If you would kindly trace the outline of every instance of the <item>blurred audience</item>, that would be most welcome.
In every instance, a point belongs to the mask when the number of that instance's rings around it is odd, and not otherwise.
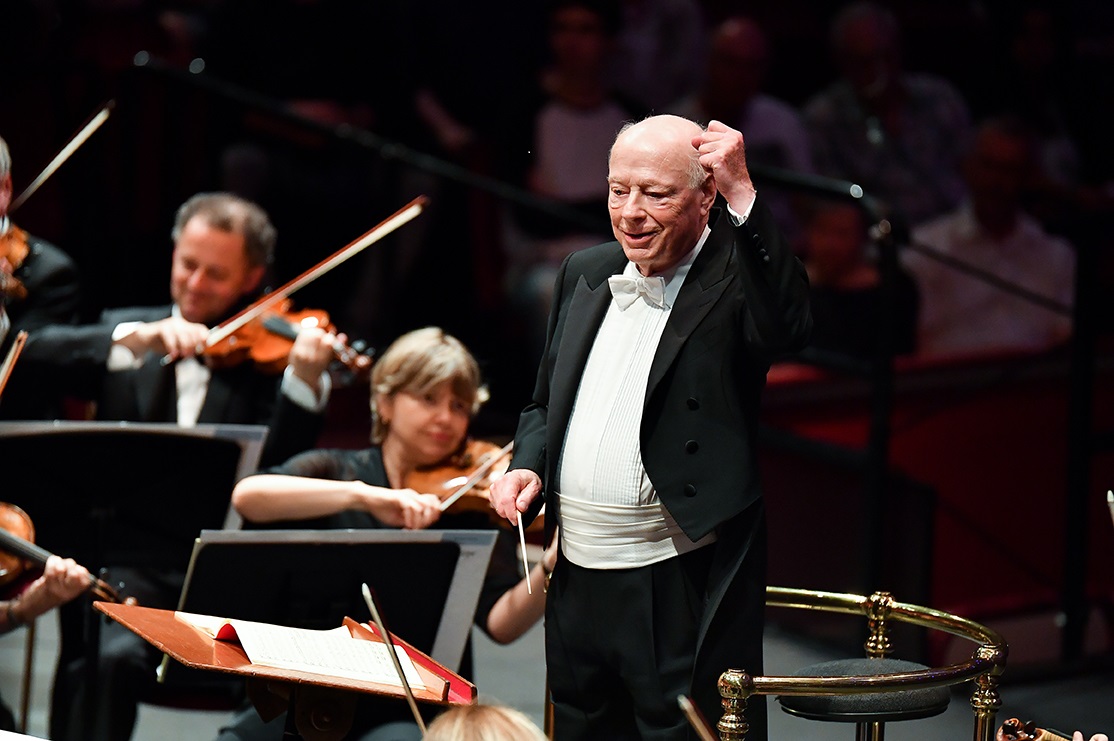
[[[747,16],[732,16],[721,22],[712,32],[708,62],[700,88],[670,105],[667,111],[707,125],[710,120],[718,120],[741,131],[744,136],[748,162],[757,183],[783,232],[792,241],[799,235],[798,220],[793,212],[789,191],[761,180],[761,167],[781,168],[806,173],[813,173],[809,138],[799,111],[788,103],[764,92],[771,61],[770,44],[762,26]]]
[[[855,204],[821,201],[812,205],[807,214],[801,250],[810,281],[810,297],[814,321],[810,348],[828,353],[837,353],[867,360],[888,349],[890,355],[908,354],[914,350],[919,298],[915,284],[906,272],[899,269],[893,277],[892,305],[884,306],[884,277],[880,270],[868,237],[868,227],[864,213]],[[891,322],[887,336],[882,333],[884,320]],[[888,342],[888,348],[881,345],[884,336]]]
[[[616,89],[653,113],[662,113],[668,104],[689,93],[698,86],[703,70],[707,44],[707,22],[702,3],[698,0],[621,0],[622,19],[616,41],[617,52],[611,60],[610,79]]]
[[[830,43],[841,78],[806,101],[804,115],[811,134],[816,168],[824,174],[858,183],[871,195],[889,204],[897,223],[907,226],[955,208],[964,193],[958,162],[971,134],[971,119],[967,103],[953,84],[937,76],[904,71],[899,25],[896,16],[883,5],[867,1],[848,4],[835,16],[830,29]]]
[[[916,280],[922,296],[917,345],[919,355],[976,353],[987,351],[1044,351],[1066,342],[1071,332],[1070,308],[1073,297],[1076,256],[1071,243],[1046,231],[1022,206],[1024,188],[1036,169],[1036,141],[1029,128],[1015,117],[997,117],[981,122],[973,145],[963,160],[962,170],[970,195],[956,210],[914,227],[911,251],[904,253],[904,264]],[[1064,309],[1056,310],[1010,291],[1011,286],[1019,288]],[[965,265],[992,277],[990,281],[962,269]]]
[[[537,196],[557,201],[583,217],[575,223],[525,207],[513,207],[506,214],[504,243],[508,259],[506,275],[507,294],[512,305],[521,311],[532,362],[540,357],[554,280],[560,264],[568,254],[606,239],[611,233],[606,220],[608,151],[622,123],[641,117],[643,110],[613,91],[606,78],[606,66],[615,49],[615,38],[620,22],[620,0],[553,0],[549,5],[548,47],[552,56],[539,81],[538,87],[522,100],[520,109],[508,118],[514,125],[508,136],[508,169],[515,181]]]
[[[1039,148],[1035,159],[1042,173],[1052,181],[1062,185],[1078,183],[1080,176],[1080,155],[1073,128],[1078,111],[1074,110],[1079,86],[1072,76],[1072,55],[1063,4],[1049,0],[1018,0],[1004,7],[996,18],[995,63],[976,74],[971,101],[974,111],[980,118],[1007,113],[1023,118],[1033,130]]]

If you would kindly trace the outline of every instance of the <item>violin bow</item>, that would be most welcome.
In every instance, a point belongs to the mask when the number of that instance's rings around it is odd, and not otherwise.
[[[115,100],[109,100],[71,139],[46,167],[25,189],[12,203],[9,208],[9,212],[15,211],[106,121],[115,105]]]
[[[27,339],[29,333],[25,330],[22,330],[17,333],[12,345],[0,366],[0,395],[1,397],[18,358]]]
[[[468,479],[441,503],[440,509],[443,513],[462,496],[475,487],[477,483],[483,479],[489,471],[513,449],[513,440],[512,440],[473,472]]]
[[[362,583],[362,594],[374,621],[386,646],[405,693],[414,718],[423,735],[426,735],[426,727],[418,709],[414,695],[396,653],[396,645],[391,634],[388,630],[377,608],[371,591],[367,584]]]
[[[419,196],[352,242],[277,289],[273,290],[210,331],[204,347],[211,347],[229,336],[302,287],[315,280],[397,229],[420,214],[428,201],[427,196]]]

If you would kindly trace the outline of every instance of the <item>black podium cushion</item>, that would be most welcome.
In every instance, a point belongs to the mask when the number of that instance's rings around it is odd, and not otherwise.
[[[937,715],[946,709],[950,699],[949,689],[945,687],[934,687],[885,692],[878,692],[842,695],[794,696],[780,695],[777,699],[785,712],[814,720],[845,722],[877,722],[920,719]],[[795,676],[808,677],[833,676],[843,677],[926,671],[928,667],[917,663],[893,659],[878,659],[858,658],[824,662],[809,666],[795,672]]]

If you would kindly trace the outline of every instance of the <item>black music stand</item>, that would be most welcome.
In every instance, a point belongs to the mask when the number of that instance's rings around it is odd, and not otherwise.
[[[184,575],[195,539],[203,529],[224,526],[229,517],[231,490],[238,479],[256,469],[268,428],[261,425],[200,425],[190,429],[171,424],[57,421],[53,422],[0,422],[0,445],[7,463],[3,499],[24,509],[35,524],[37,544],[53,553],[75,559],[95,574],[101,573],[111,584],[114,580],[107,567],[154,569]],[[100,619],[80,601],[74,601],[58,610],[62,634],[72,639],[63,643],[58,667],[83,653],[87,658],[87,687],[94,687],[99,653]],[[170,608],[149,593],[129,595],[127,582],[119,586],[123,596],[136,596],[143,605]],[[93,718],[92,694],[86,692],[85,719]]]
[[[172,424],[55,421],[51,422],[0,422],[0,443],[6,463],[4,500],[24,508],[36,526],[36,542],[46,550],[74,558],[92,571],[106,565],[132,565],[171,566],[184,570],[190,559],[194,539],[202,529],[224,527],[229,517],[230,495],[236,480],[255,471],[268,428],[254,425],[201,425],[186,429]]]
[[[366,582],[373,591],[391,631],[450,670],[457,670],[462,660],[497,534],[496,530],[421,530],[374,529],[368,530],[297,530],[203,531],[196,541],[178,611],[313,629],[334,629],[346,616],[363,622],[369,618],[360,586]],[[229,683],[243,684],[235,678],[186,667],[165,655],[159,669],[159,682],[173,689],[174,685],[229,687]]]

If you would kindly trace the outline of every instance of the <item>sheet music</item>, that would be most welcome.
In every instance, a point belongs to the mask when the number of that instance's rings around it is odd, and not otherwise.
[[[309,630],[241,620],[226,620],[210,616],[178,612],[177,617],[218,639],[238,640],[253,664],[367,681],[396,686],[402,686],[385,644],[352,637],[348,629],[343,626],[329,630]],[[395,651],[407,680],[413,689],[427,689],[406,651],[397,645]]]

